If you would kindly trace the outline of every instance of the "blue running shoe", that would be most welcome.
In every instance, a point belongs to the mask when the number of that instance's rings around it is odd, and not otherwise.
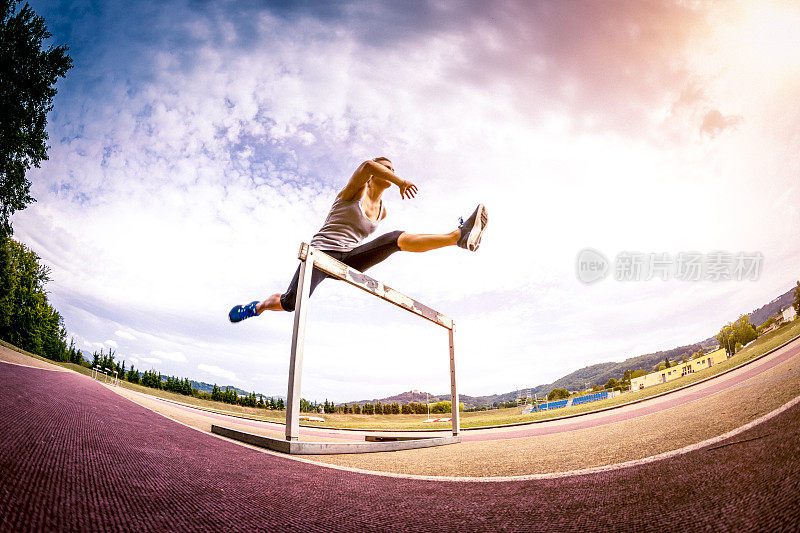
[[[471,251],[475,251],[479,248],[482,236],[488,223],[488,212],[483,204],[479,204],[471,216],[465,221],[461,220],[459,227],[461,233],[457,245],[462,248],[467,249]]]
[[[241,305],[237,305],[230,310],[229,314],[229,318],[232,323],[238,322],[251,317],[257,315],[256,307],[259,301],[254,301],[250,303],[243,306]]]

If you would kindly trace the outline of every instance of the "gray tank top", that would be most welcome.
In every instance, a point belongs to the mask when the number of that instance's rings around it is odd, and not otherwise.
[[[322,227],[313,237],[310,244],[319,250],[340,251],[345,252],[353,249],[376,230],[383,213],[384,208],[382,199],[378,221],[374,222],[366,216],[361,203],[361,198],[347,201],[337,196]]]

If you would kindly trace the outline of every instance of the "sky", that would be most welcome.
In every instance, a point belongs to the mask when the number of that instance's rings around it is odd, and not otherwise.
[[[13,216],[15,237],[33,249],[51,269],[50,299],[63,316],[69,334],[85,352],[113,348],[128,366],[275,395],[286,395],[293,315],[273,312],[236,324],[227,322],[229,308],[285,291],[297,265],[297,249],[319,229],[335,196],[362,160],[389,156],[398,175],[417,184],[419,196],[402,201],[395,187],[384,194],[388,215],[376,232],[448,233],[481,202],[489,209],[489,226],[477,253],[453,247],[424,254],[398,253],[368,273],[455,320],[457,375],[461,394],[486,395],[547,383],[582,367],[693,343],[717,334],[721,326],[788,290],[800,276],[800,105],[800,6],[795,2],[624,1],[550,2],[51,2],[34,0],[31,7],[45,18],[54,43],[66,44],[75,66],[60,82],[48,123],[50,159],[29,173],[35,203]],[[443,394],[450,390],[447,331],[341,282],[327,280],[314,295],[309,310],[302,387],[303,397],[341,402],[382,397],[414,389]],[[760,259],[755,273],[742,279],[661,279],[615,279],[620,257],[691,254],[709,258],[715,252]],[[589,284],[578,278],[578,255],[588,247],[607,258],[608,276]]]

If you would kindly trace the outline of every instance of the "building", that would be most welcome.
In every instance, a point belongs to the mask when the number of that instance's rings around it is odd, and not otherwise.
[[[790,306],[782,312],[783,321],[788,322],[794,320],[797,315],[797,314],[793,306]]]
[[[661,370],[631,379],[631,390],[634,391],[642,389],[646,387],[668,382],[681,377],[710,367],[726,360],[727,356],[725,350],[721,349],[713,352],[666,369]]]

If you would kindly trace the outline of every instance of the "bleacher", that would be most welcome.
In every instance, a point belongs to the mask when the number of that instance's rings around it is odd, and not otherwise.
[[[537,411],[543,411],[557,409],[565,407],[569,405],[574,406],[605,399],[609,397],[609,391],[603,391],[578,397],[543,403],[540,403],[537,407]]]
[[[605,399],[608,398],[608,391],[602,391],[604,392],[599,392],[577,397],[573,399],[572,405],[578,405]]]
[[[545,410],[549,410],[566,407],[568,400],[566,399],[556,401],[544,403],[539,405],[538,408],[541,411]]]

